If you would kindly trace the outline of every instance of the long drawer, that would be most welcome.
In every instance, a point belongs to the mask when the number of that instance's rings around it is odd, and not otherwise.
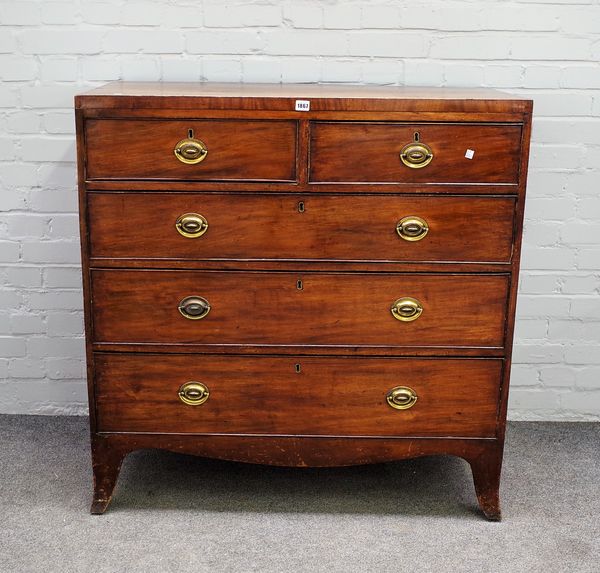
[[[293,181],[296,177],[297,121],[211,120],[121,120],[113,119],[93,120],[86,121],[86,179],[202,180],[277,181]],[[180,143],[190,139],[195,140],[191,146],[203,144],[207,154],[198,163],[187,163],[178,159],[175,150]]]
[[[135,355],[97,354],[95,358],[96,378],[96,401],[99,431],[199,433],[282,434],[369,436],[447,436],[492,437],[496,429],[497,407],[503,360],[494,359],[422,359],[227,357],[204,355]]]
[[[423,197],[357,195],[339,196],[333,195],[299,196],[289,195],[149,193],[88,193],[91,256],[108,258],[211,259],[280,259],[461,262],[509,262],[511,257],[515,205],[513,197]]]
[[[426,124],[335,122],[314,122],[311,127],[310,148],[310,180],[317,183],[338,182],[365,183],[457,183],[516,184],[519,176],[519,164],[521,153],[521,125],[501,124]],[[408,165],[402,161],[402,153]]]
[[[319,273],[202,271],[103,270],[92,270],[92,295],[94,316],[93,337],[96,342],[232,344],[391,346],[503,347],[505,316],[509,282],[508,275],[483,275],[355,273]]]

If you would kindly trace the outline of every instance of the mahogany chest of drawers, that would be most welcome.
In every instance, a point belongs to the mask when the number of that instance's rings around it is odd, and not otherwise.
[[[315,86],[115,83],[76,97],[80,207],[94,485],[93,514],[106,511],[125,454],[140,448],[160,448],[222,459],[289,466],[330,466],[372,463],[444,453],[462,457],[471,465],[479,505],[488,519],[500,518],[498,491],[504,438],[532,104],[495,91]]]

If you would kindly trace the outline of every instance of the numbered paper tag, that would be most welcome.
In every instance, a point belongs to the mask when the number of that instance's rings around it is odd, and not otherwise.
[[[471,149],[467,149],[465,153],[465,158],[469,159],[473,159],[475,152],[475,151]]]
[[[310,101],[308,100],[296,100],[295,103],[295,110],[298,111],[304,111],[306,112],[310,110]]]

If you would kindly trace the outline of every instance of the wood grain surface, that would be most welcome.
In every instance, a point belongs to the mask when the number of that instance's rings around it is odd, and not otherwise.
[[[86,168],[87,179],[151,179],[174,180],[272,180],[282,181],[295,180],[297,123],[293,121],[177,120],[124,120],[87,120],[86,125],[87,159]],[[187,138],[190,128],[194,136],[205,144],[209,154],[200,164],[185,164],[178,160],[174,153],[174,149],[178,142]]]
[[[508,290],[508,277],[504,275],[454,275],[331,273],[286,273],[93,270],[94,341],[239,344],[316,344],[412,346],[503,346],[505,311]],[[389,312],[395,300],[407,296],[419,300],[424,308],[422,315],[412,322],[399,322]],[[178,302],[189,296],[201,296],[211,304],[210,314],[200,320],[188,320],[178,310]]]
[[[203,355],[129,355],[103,354],[96,357],[96,388],[100,431],[149,431],[179,433],[225,433],[378,436],[443,436],[494,437],[502,360],[334,358],[219,357]],[[185,404],[178,397],[179,386],[189,381],[201,382],[209,388],[210,396],[204,404],[193,406]],[[386,392],[397,386],[409,386],[417,395],[417,401],[409,410],[396,410],[386,403]]]
[[[353,122],[314,122],[311,127],[310,146],[310,181],[315,182],[352,182],[357,183],[380,182],[442,183],[514,183],[518,181],[521,146],[521,125],[446,124],[367,123]],[[414,141],[415,133],[419,133],[419,141],[430,146],[434,157],[429,165],[416,169],[403,165],[399,156],[404,146]],[[467,150],[475,151],[471,160],[465,157]]]
[[[373,196],[238,194],[133,193],[88,193],[91,256],[104,258],[167,259],[263,259],[365,261],[470,262],[509,262],[511,257],[515,202],[514,198]],[[199,213],[208,220],[208,231],[199,238],[187,238],[176,232],[175,223],[180,214]],[[416,215],[424,219],[430,230],[423,240],[412,242],[402,239],[396,231],[397,222],[404,217]]]
[[[131,115],[138,110],[176,110],[181,109],[190,111],[235,110],[249,110],[253,112],[270,110],[294,111],[296,99],[311,99],[311,112],[334,111],[346,112],[357,111],[364,112],[405,111],[422,113],[433,112],[447,115],[458,112],[472,117],[476,114],[520,114],[530,112],[533,102],[495,89],[473,88],[399,86],[350,86],[331,84],[270,84],[194,82],[128,82],[116,81],[96,88],[75,98],[75,106],[92,114],[96,109],[125,111]]]

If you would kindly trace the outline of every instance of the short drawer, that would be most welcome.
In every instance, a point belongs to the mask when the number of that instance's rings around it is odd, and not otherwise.
[[[98,431],[252,434],[376,436],[448,436],[493,437],[495,433],[502,367],[502,359],[408,359],[276,357],[219,357],[207,355],[136,355],[96,354],[95,359],[95,385]]]
[[[86,179],[204,180],[247,181],[291,181],[296,179],[296,155],[297,125],[295,121],[197,120],[134,120],[103,119],[99,120],[87,120],[85,130],[86,152]],[[176,147],[183,141],[184,153],[175,154]],[[185,142],[190,138],[203,144],[195,143],[185,149]],[[191,161],[200,161],[196,163],[186,163],[181,160]]]
[[[338,196],[332,195],[296,196],[292,195],[145,193],[88,193],[91,257],[107,258],[158,259],[281,259],[369,261],[494,262],[509,262],[511,258],[515,204],[513,198],[489,197],[416,197],[357,195]]]
[[[311,273],[211,271],[113,270],[92,270],[92,294],[94,314],[94,340],[98,342],[279,345],[373,345],[394,346],[503,347],[508,275],[476,275],[373,273]]]
[[[338,182],[361,183],[449,183],[514,184],[518,183],[521,148],[521,126],[514,124],[415,124],[393,123],[314,122],[311,127],[310,146],[310,181],[317,183]],[[407,166],[401,158],[403,153]]]

